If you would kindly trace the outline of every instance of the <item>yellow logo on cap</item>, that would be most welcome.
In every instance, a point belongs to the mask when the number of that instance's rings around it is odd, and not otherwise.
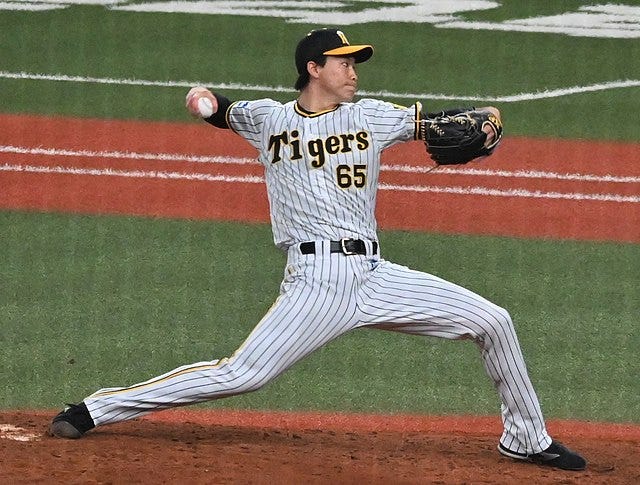
[[[345,35],[342,31],[338,30],[337,29],[336,34],[339,36],[342,41],[343,45],[350,45]]]

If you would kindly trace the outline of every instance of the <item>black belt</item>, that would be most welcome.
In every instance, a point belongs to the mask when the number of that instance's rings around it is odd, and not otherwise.
[[[366,243],[362,240],[356,239],[345,239],[347,238],[336,241],[330,241],[330,253],[342,253],[346,255],[367,255]],[[308,242],[299,243],[299,249],[302,254],[315,254],[316,243],[312,241]],[[375,240],[371,242],[372,248],[372,252],[376,255],[378,248],[378,244]]]

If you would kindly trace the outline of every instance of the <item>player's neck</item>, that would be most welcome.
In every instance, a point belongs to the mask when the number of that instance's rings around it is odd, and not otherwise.
[[[300,94],[297,101],[299,106],[308,112],[315,113],[334,109],[338,105],[343,102],[350,101],[350,99],[342,99],[333,93],[318,89],[313,85],[308,85]]]
[[[313,113],[330,110],[335,108],[339,103],[334,100],[329,100],[317,98],[309,96],[305,96],[304,91],[298,98],[297,102],[299,106],[308,112]]]

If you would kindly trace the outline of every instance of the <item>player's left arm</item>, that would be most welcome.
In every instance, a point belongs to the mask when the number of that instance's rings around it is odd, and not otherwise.
[[[419,124],[419,137],[425,144],[427,152],[438,165],[444,165],[463,164],[480,157],[484,157],[491,154],[502,139],[503,127],[500,112],[497,108],[490,106],[477,109],[456,108],[438,113],[429,113]]]
[[[485,147],[490,146],[494,143],[494,141],[502,134],[497,131],[497,126],[501,126],[502,123],[500,111],[496,107],[490,106],[478,108],[472,107],[458,107],[436,112],[420,113],[421,119],[434,119],[440,117],[454,116],[463,113],[475,111],[482,111],[492,113],[496,118],[498,122],[497,124],[489,123],[484,123],[481,130],[487,134],[487,138],[485,142]]]

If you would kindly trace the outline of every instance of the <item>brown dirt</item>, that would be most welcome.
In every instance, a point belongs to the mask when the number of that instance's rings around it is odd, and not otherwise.
[[[258,164],[230,164],[141,159],[113,156],[114,151],[152,154],[167,153],[186,155],[256,158],[256,151],[237,135],[227,130],[217,130],[204,123],[171,123],[84,119],[5,114],[0,116],[0,170],[0,208],[98,214],[130,214],[148,216],[265,222],[270,220],[264,183],[239,182],[236,177],[261,176],[263,172]],[[493,156],[450,172],[441,169],[427,174],[416,171],[383,170],[379,179],[384,186],[400,187],[395,190],[380,190],[376,215],[381,228],[451,233],[640,243],[640,203],[637,199],[640,188],[639,144],[592,141],[539,139],[507,137]],[[408,166],[425,169],[431,165],[420,141],[393,146],[382,155],[386,167]],[[151,176],[129,177],[106,175],[104,170],[169,174],[235,177],[235,181],[225,180],[191,180]],[[513,174],[518,171],[614,177],[618,181],[524,177]],[[470,189],[540,193],[540,197],[491,196],[486,194],[468,193]],[[37,148],[91,152],[90,156],[74,156],[37,152]],[[40,169],[80,170],[84,173],[42,173],[20,170],[25,166]],[[622,197],[627,201],[586,200],[580,196],[595,197],[603,195]],[[465,173],[467,168],[490,170],[489,176]],[[22,152],[2,151],[4,147],[20,147]],[[495,176],[498,171],[510,172],[511,176]],[[571,198],[558,198],[553,195],[562,194]],[[87,170],[101,173],[87,174]]]
[[[161,412],[145,419],[95,429],[80,440],[64,440],[46,436],[46,429],[53,412],[0,412],[0,426],[11,424],[36,437],[30,441],[18,441],[0,433],[0,452],[2,456],[2,483],[178,483],[201,484],[240,483],[247,484],[288,483],[501,484],[629,484],[640,483],[640,426],[569,422],[549,422],[549,429],[552,434],[583,454],[590,462],[585,472],[568,472],[515,461],[501,456],[496,450],[500,427],[499,418],[306,414],[187,410]]]

